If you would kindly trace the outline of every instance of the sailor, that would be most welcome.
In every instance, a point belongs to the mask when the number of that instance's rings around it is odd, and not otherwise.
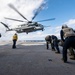
[[[18,34],[17,36],[16,32],[13,36],[13,46],[12,47],[13,49],[16,48],[16,42],[18,38]]]
[[[46,48],[49,49],[49,45],[51,42],[51,36],[49,35],[48,34],[45,38],[46,44]]]
[[[53,49],[57,51],[54,53],[60,53],[58,44],[58,40],[57,36],[53,35],[51,36],[51,40],[52,46],[51,44],[52,48],[55,48]]]
[[[66,62],[67,62],[67,49],[72,48],[75,48],[75,34],[74,30],[66,25],[62,25],[62,30],[60,32],[61,40],[64,42],[63,47],[63,61]],[[75,54],[73,52],[74,58],[75,60]],[[73,49],[69,49],[71,50]]]

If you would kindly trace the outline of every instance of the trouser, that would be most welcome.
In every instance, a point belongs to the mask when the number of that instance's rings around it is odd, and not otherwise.
[[[54,43],[51,43],[51,48],[55,50],[54,45]]]
[[[16,40],[13,40],[13,44],[12,48],[16,48]]]
[[[61,52],[59,50],[58,44],[58,41],[56,40],[54,40],[54,47],[56,48],[57,52]]]
[[[46,41],[46,48],[49,49],[49,47],[50,41]]]
[[[69,47],[75,48],[75,36],[71,36],[71,37],[66,38],[63,46],[63,59],[65,63],[67,60],[67,49],[71,48]]]
[[[69,51],[70,55],[74,57],[75,57],[74,49],[71,47],[70,46]],[[62,40],[60,46],[62,46],[63,48],[64,42]]]
[[[47,49],[49,49],[49,45],[47,41],[46,44]]]

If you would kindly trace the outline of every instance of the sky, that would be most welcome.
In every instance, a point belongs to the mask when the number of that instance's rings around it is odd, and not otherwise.
[[[56,19],[51,21],[39,22],[39,23],[45,26],[49,26],[51,27],[44,28],[44,31],[40,31],[32,32],[28,34],[24,33],[19,33],[18,36],[18,40],[44,40],[44,38],[48,35],[56,35],[59,39],[60,37],[60,33],[61,27],[63,24],[67,24],[68,26],[73,28],[74,30],[75,28],[75,0],[0,0],[0,23],[1,21],[7,23],[10,28],[14,28],[21,24],[20,22],[12,21],[5,19],[4,17],[14,18],[24,20],[21,16],[8,6],[9,4],[13,4],[17,9],[20,12],[29,20],[32,20],[30,19],[34,16],[34,12],[33,11],[37,9],[42,3],[43,3],[47,4],[45,5],[43,10],[41,10],[34,20],[35,22],[39,20],[50,19],[50,18],[54,18]],[[6,28],[1,24],[0,25],[0,33],[2,34],[2,38],[1,36],[0,40],[12,40],[12,37],[15,32],[16,31],[12,31],[6,32]]]

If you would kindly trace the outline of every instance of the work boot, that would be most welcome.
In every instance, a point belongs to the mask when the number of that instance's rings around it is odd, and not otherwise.
[[[71,55],[70,58],[71,60],[75,60],[75,55]]]
[[[55,49],[52,49],[52,51],[55,51]]]
[[[57,51],[54,53],[61,54],[59,53],[61,52]]]
[[[62,58],[61,60],[65,63],[67,63],[67,60],[65,60]]]

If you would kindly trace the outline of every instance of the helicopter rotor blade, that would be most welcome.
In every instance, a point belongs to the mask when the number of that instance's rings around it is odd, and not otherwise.
[[[32,19],[33,20],[43,8],[45,6],[44,2],[43,5],[42,3],[36,11]]]
[[[9,29],[8,25],[2,22],[0,22],[2,24],[8,29]]]
[[[41,20],[36,22],[41,22],[48,21],[55,20],[55,18],[50,18],[52,19]]]
[[[43,26],[46,27],[52,27],[50,26]]]
[[[5,19],[12,20],[20,22],[26,22],[21,20],[10,18],[6,18],[5,16]]]
[[[12,4],[9,4],[9,8],[10,7],[14,10],[21,16],[26,20],[28,21],[28,19],[23,16]]]

